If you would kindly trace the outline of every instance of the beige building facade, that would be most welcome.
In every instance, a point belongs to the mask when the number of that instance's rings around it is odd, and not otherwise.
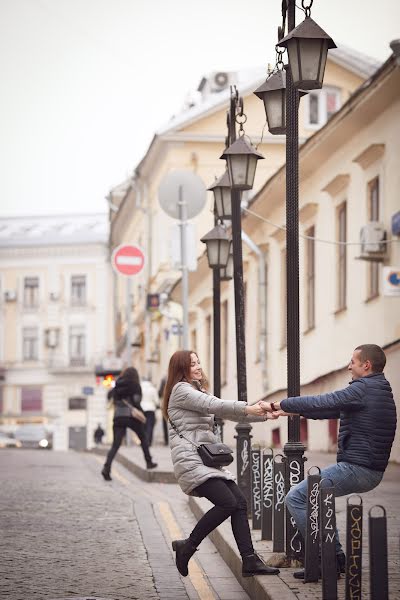
[[[0,426],[3,431],[14,433],[23,425],[43,425],[52,437],[54,449],[83,448],[91,447],[93,443],[93,432],[99,422],[106,425],[106,391],[100,380],[96,381],[95,369],[113,348],[112,311],[107,219],[104,214],[4,218],[0,219],[0,363],[2,380],[0,384]]]
[[[399,384],[393,371],[399,337],[398,298],[384,296],[382,279],[385,266],[399,267],[398,240],[391,233],[391,218],[396,212],[396,179],[398,171],[398,105],[392,91],[398,83],[398,66],[393,58],[382,68],[345,48],[329,54],[323,90],[309,94],[300,103],[300,234],[300,253],[302,392],[326,391],[347,383],[345,367],[354,346],[371,340],[388,348],[388,377],[399,390]],[[133,303],[128,307],[135,332],[132,360],[141,373],[150,374],[156,384],[165,373],[170,355],[180,346],[178,322],[181,318],[180,271],[173,268],[168,248],[174,224],[158,205],[158,188],[165,175],[175,169],[188,169],[198,174],[207,186],[224,171],[224,163],[218,159],[224,148],[229,90],[221,90],[184,111],[158,132],[131,180],[110,193],[111,249],[121,243],[137,243],[144,248],[148,260],[145,272],[133,281]],[[247,115],[246,132],[266,158],[258,163],[254,191],[243,195],[243,229],[244,275],[246,290],[246,337],[248,400],[283,397],[286,385],[285,192],[284,182],[285,138],[266,133],[263,105],[252,93],[263,79],[249,75],[238,84]],[[212,199],[209,193],[205,209],[193,220],[197,250],[197,269],[189,275],[189,343],[199,354],[212,382],[212,278],[199,239],[213,226]],[[236,398],[236,362],[233,282],[224,282],[221,295],[221,337],[222,397]],[[376,263],[360,258],[360,228],[372,221],[382,223],[390,244]],[[306,423],[302,424],[302,438],[310,449],[329,450],[335,445],[337,423]],[[126,338],[126,282],[117,280],[115,287],[115,315],[117,351],[123,358]],[[254,427],[252,441],[277,446],[285,444],[286,426],[283,420],[277,424]],[[163,301],[159,311],[146,311],[146,293],[159,293]],[[234,429],[227,424],[226,439],[233,442]],[[201,87],[202,94],[211,83],[208,79]],[[393,456],[398,459],[399,449],[396,444]]]

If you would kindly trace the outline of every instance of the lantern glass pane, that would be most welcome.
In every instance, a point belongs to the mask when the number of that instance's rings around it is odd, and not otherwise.
[[[255,156],[249,155],[247,160],[248,160],[247,182],[247,186],[246,189],[252,189],[254,182],[255,175],[257,164],[257,157]]]
[[[218,265],[219,261],[219,240],[208,240],[207,243],[207,252],[208,262],[210,267],[214,267]]]
[[[217,214],[220,219],[231,219],[231,188],[223,186],[225,187],[218,187],[214,189],[215,207]]]
[[[294,85],[296,85],[300,78],[299,71],[299,63],[298,40],[296,39],[290,39],[287,43],[287,47],[289,62],[292,78]]]
[[[234,254],[230,253],[228,258],[228,262],[225,268],[220,269],[220,276],[221,280],[226,281],[231,280],[233,277],[233,255]]]
[[[247,162],[247,155],[229,155],[228,159],[230,180],[233,188],[241,188],[243,189],[246,184]]]
[[[318,89],[322,87],[323,77],[327,55],[327,41],[319,39],[302,39],[298,41],[298,45],[301,61],[298,80],[293,77],[294,85],[303,89]]]
[[[230,245],[230,240],[221,240],[220,242],[220,246],[219,267],[223,267],[226,266],[229,257]]]
[[[264,101],[265,107],[268,123],[269,130],[274,129],[278,127],[283,129],[285,126],[285,104],[283,100],[285,94],[285,90],[274,90],[264,95]]]

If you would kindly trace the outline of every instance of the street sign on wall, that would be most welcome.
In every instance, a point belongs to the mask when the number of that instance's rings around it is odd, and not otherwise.
[[[383,274],[383,292],[384,296],[400,296],[400,268],[387,266],[383,268],[382,272]]]
[[[115,248],[113,251],[111,259],[112,266],[115,272],[127,276],[131,276],[136,275],[141,272],[144,266],[145,259],[144,252],[137,246],[122,244]]]

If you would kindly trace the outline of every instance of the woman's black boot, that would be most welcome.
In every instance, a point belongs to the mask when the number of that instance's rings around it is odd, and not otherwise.
[[[280,573],[280,571],[278,568],[272,567],[267,566],[255,552],[254,554],[247,556],[243,557],[242,574],[243,577],[249,577],[255,575],[276,575]]]
[[[112,479],[110,475],[110,468],[106,466],[104,466],[101,472],[101,473],[106,481],[111,481]]]
[[[190,559],[194,553],[197,549],[190,539],[190,538],[182,540],[176,540],[172,542],[172,547],[176,554],[176,565],[179,572],[182,576],[188,576],[188,563]]]

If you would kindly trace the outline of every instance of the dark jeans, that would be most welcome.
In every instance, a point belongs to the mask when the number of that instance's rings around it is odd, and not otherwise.
[[[144,425],[147,438],[148,444],[150,447],[152,445],[153,437],[153,433],[155,422],[155,412],[153,411],[144,411],[144,413],[146,417],[146,421],[145,425]]]
[[[111,469],[111,464],[119,448],[126,433],[126,429],[129,428],[135,432],[139,438],[146,463],[151,462],[151,457],[147,441],[147,437],[144,429],[144,425],[132,417],[117,417],[113,423],[113,443],[111,449],[109,450],[105,464],[105,468]]]
[[[254,552],[247,515],[247,504],[244,496],[235,482],[231,480],[227,480],[220,478],[211,478],[196,488],[194,489],[197,496],[205,497],[215,505],[202,517],[189,536],[194,546],[198,546],[205,537],[230,516],[232,531],[240,553],[242,557],[252,555]]]

